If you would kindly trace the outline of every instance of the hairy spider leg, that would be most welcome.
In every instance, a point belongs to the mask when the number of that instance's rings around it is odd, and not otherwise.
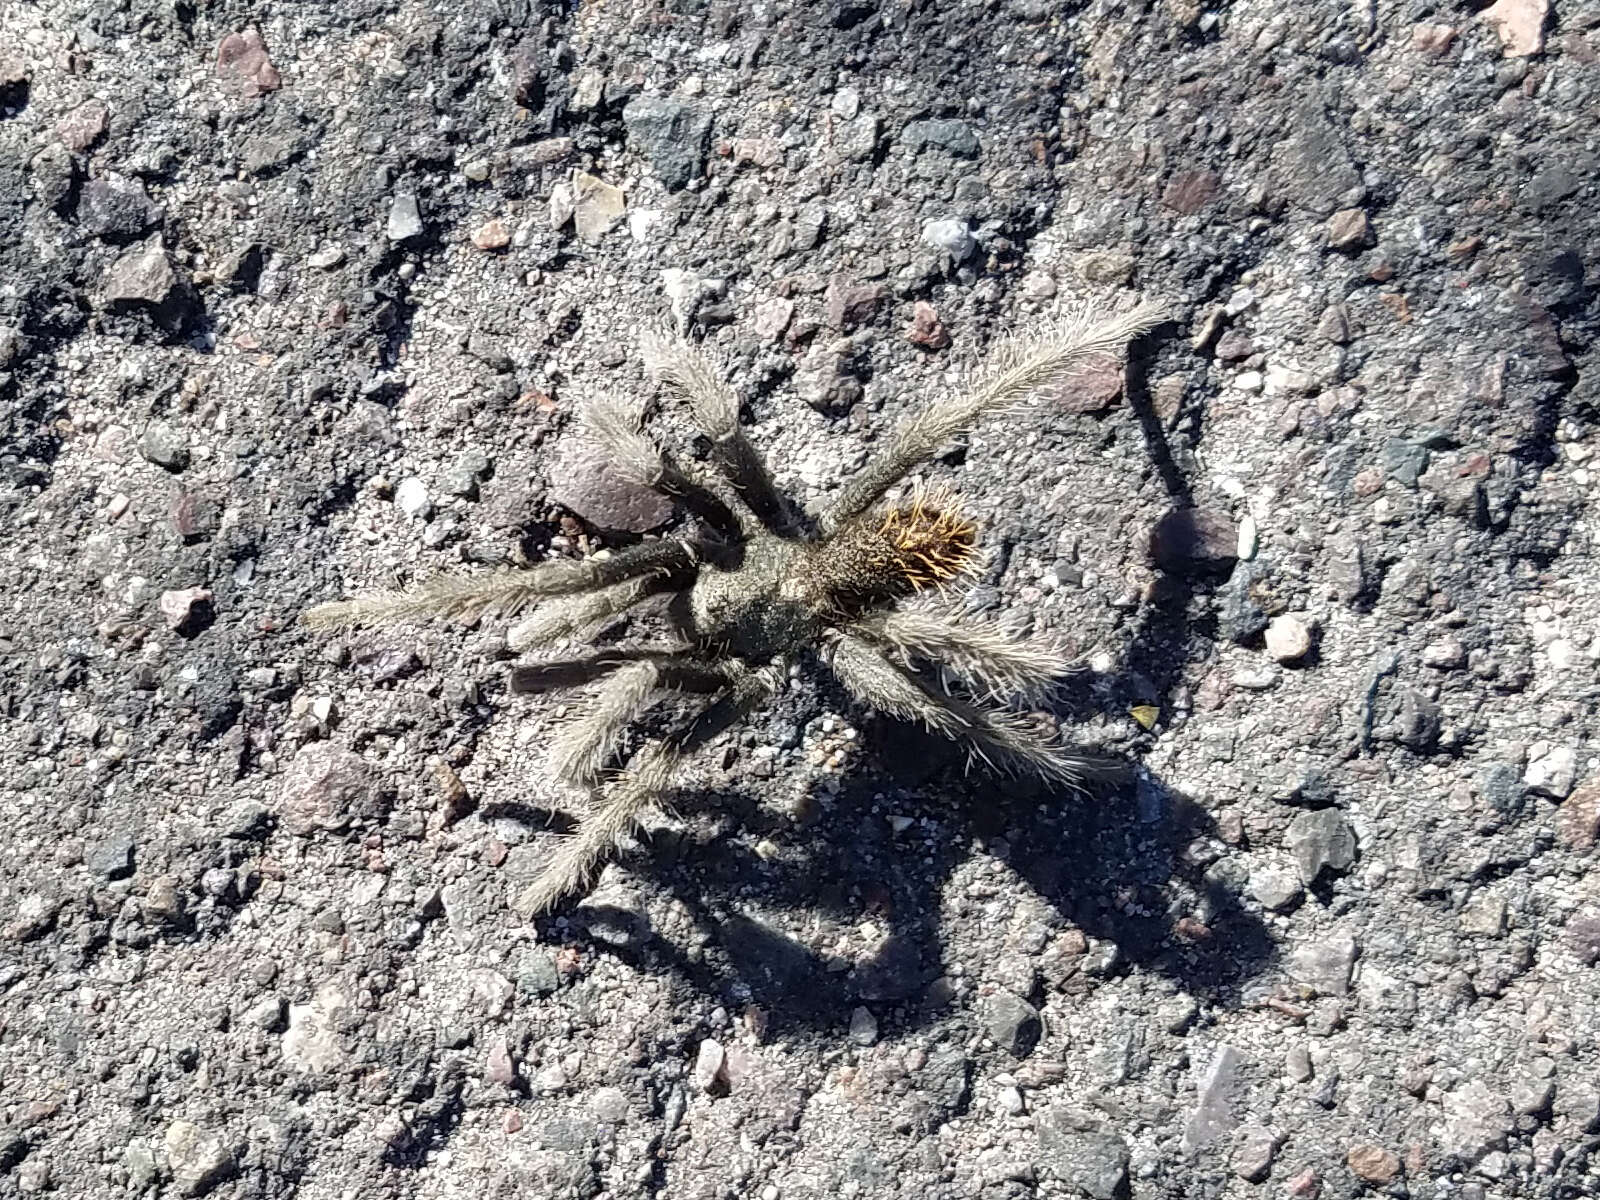
[[[714,364],[697,348],[685,340],[659,331],[647,331],[640,341],[646,365],[667,390],[687,403],[694,422],[712,442],[714,461],[764,527],[779,537],[794,538],[800,530],[792,506],[771,480],[766,464],[750,442],[739,420],[738,398]]]
[[[949,670],[974,689],[994,698],[1024,697],[1040,699],[1055,690],[1064,678],[1081,669],[1077,661],[1046,639],[1020,637],[978,614],[930,608],[894,609],[868,614],[850,626],[851,631],[865,636],[909,662],[916,659]]]
[[[582,430],[608,457],[620,475],[631,482],[681,500],[688,509],[724,538],[735,542],[744,539],[755,527],[757,519],[739,495],[723,496],[705,476],[693,467],[681,465],[642,430],[638,410],[609,393],[595,393],[585,398],[581,409]]]
[[[625,769],[606,783],[592,808],[581,817],[577,830],[560,842],[549,864],[519,897],[519,908],[532,913],[544,912],[586,883],[619,837],[633,828],[641,812],[669,788],[672,778],[684,758],[710,743],[775,693],[781,670],[779,666],[739,673],[724,693],[667,739],[654,741],[642,748]]]
[[[691,578],[701,555],[693,542],[682,539],[661,539],[632,546],[608,557],[577,560],[554,560],[523,570],[505,570],[478,575],[439,575],[404,590],[368,593],[348,600],[319,605],[301,614],[304,624],[325,628],[357,624],[402,621],[425,617],[478,615],[490,609],[509,616],[541,599],[608,587],[644,576],[661,576],[686,581]]]
[[[829,657],[829,665],[845,687],[866,705],[903,720],[920,722],[929,730],[951,740],[966,743],[976,757],[1003,771],[1036,775],[1048,781],[1081,791],[1089,777],[1098,773],[1099,761],[1075,753],[1039,733],[1023,715],[1008,711],[983,709],[934,692],[864,639],[846,633],[840,636]]]
[[[820,524],[824,535],[831,534],[864,512],[915,467],[932,457],[945,443],[971,428],[982,415],[1014,408],[1043,389],[1059,384],[1093,361],[1121,352],[1127,342],[1166,319],[1165,310],[1155,303],[1144,303],[1125,314],[1096,321],[1084,312],[1062,319],[1038,335],[1004,341],[988,359],[974,390],[939,398],[903,422],[884,450],[848,481]]]

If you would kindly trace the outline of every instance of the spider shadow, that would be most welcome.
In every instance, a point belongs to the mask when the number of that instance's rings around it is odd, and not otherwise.
[[[692,956],[660,939],[618,953],[643,969],[668,969],[702,993],[760,1005],[776,1024],[833,1032],[857,1004],[897,1006],[908,1030],[939,1020],[943,1007],[933,983],[947,973],[945,931],[965,947],[997,940],[980,910],[1007,892],[980,879],[950,893],[945,884],[975,851],[997,858],[1057,915],[1055,934],[1074,928],[1090,941],[1083,972],[1148,971],[1164,976],[1185,993],[1225,1007],[1238,1002],[1242,987],[1272,963],[1273,948],[1265,926],[1188,851],[1216,837],[1213,818],[1186,796],[1142,771],[1092,797],[1064,794],[986,775],[962,776],[942,767],[926,788],[885,795],[905,781],[894,772],[860,771],[832,797],[816,800],[822,816],[806,831],[740,792],[698,797],[735,813],[741,836],[716,838],[656,873],[689,914],[702,944]],[[955,754],[917,729],[896,725],[884,741],[891,759],[909,757],[954,767]],[[820,947],[844,940],[865,921],[888,931],[871,953],[851,959],[832,957]],[[767,840],[779,843],[779,855],[765,859],[753,849]],[[981,978],[985,964],[968,960],[963,968]],[[1028,956],[1026,950],[995,945],[995,953]]]

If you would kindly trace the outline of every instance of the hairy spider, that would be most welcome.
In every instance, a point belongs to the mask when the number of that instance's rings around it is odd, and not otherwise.
[[[700,532],[643,542],[613,554],[470,577],[440,576],[405,591],[373,594],[309,609],[303,620],[319,627],[437,615],[511,614],[540,605],[518,630],[525,647],[546,646],[661,593],[670,593],[667,615],[681,642],[656,646],[624,646],[512,667],[511,691],[532,692],[601,683],[590,713],[561,730],[553,750],[553,774],[586,794],[575,832],[564,839],[521,901],[526,911],[541,912],[586,885],[614,843],[668,789],[683,757],[704,747],[774,695],[792,663],[812,651],[863,704],[954,740],[995,768],[1077,788],[1094,771],[1094,760],[1065,747],[1006,702],[1046,694],[1073,666],[1060,649],[966,614],[900,602],[970,573],[978,561],[977,530],[948,491],[915,486],[897,502],[881,503],[891,488],[985,414],[1014,408],[1096,359],[1120,353],[1131,339],[1165,319],[1161,309],[1149,303],[1102,321],[1081,315],[1058,321],[1034,336],[1007,341],[979,371],[968,391],[938,399],[911,417],[818,516],[803,513],[778,491],[739,423],[737,397],[710,362],[682,339],[645,335],[646,363],[709,438],[720,479],[660,449],[628,406],[603,395],[584,405],[584,424],[626,478],[675,497],[699,519]],[[625,734],[655,703],[672,694],[704,698],[666,734],[624,757]],[[925,668],[942,668],[969,685],[959,697],[930,681]]]

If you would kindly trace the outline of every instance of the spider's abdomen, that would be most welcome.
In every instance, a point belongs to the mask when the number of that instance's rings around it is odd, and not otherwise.
[[[802,576],[813,605],[837,618],[853,616],[927,588],[939,586],[973,570],[977,562],[976,527],[961,511],[954,497],[942,491],[916,491],[907,500],[844,526],[833,537],[809,549]]]

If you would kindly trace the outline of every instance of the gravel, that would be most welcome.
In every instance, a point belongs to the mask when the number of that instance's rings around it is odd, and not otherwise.
[[[814,1197],[1577,1196],[1599,1193],[1600,949],[1596,557],[1600,195],[1593,143],[1600,13],[1591,2],[1054,5],[1034,3],[292,5],[241,13],[193,3],[0,5],[0,648],[8,671],[0,722],[1,1195]],[[619,848],[590,899],[529,921],[518,900],[568,824],[545,755],[582,695],[508,695],[505,670],[523,643],[495,619],[322,634],[297,625],[301,609],[363,588],[613,551],[693,524],[585,446],[579,410],[599,392],[636,408],[684,464],[710,465],[713,448],[639,367],[638,331],[671,322],[708,344],[779,483],[815,510],[903,422],[1002,338],[1081,307],[1115,308],[1148,294],[1174,318],[1119,359],[940,450],[921,474],[965,497],[987,558],[960,604],[1080,652],[1094,667],[1035,703],[1069,737],[1138,767],[1081,798],[999,775],[805,677],[691,765],[667,810]],[[666,636],[650,605],[550,652]],[[664,698],[639,735],[657,735],[678,713]]]

